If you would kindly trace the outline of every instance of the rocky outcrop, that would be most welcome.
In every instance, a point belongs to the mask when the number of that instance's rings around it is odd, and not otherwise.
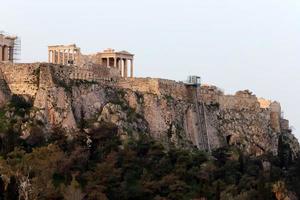
[[[233,95],[225,95],[218,87],[205,85],[198,89],[187,86],[183,83],[159,79],[121,79],[115,82],[76,80],[72,79],[73,70],[71,66],[64,66],[45,64],[28,64],[15,67],[11,65],[0,65],[0,68],[3,72],[3,83],[6,83],[13,94],[28,96],[32,99],[34,107],[31,112],[30,116],[42,122],[49,129],[58,126],[66,129],[70,133],[83,130],[89,133],[89,128],[103,122],[113,123],[118,126],[120,135],[137,137],[141,134],[147,134],[160,141],[167,147],[171,145],[186,149],[198,148],[202,149],[208,146],[212,149],[229,145],[236,145],[251,155],[260,155],[267,152],[278,154],[278,140],[284,133],[295,157],[299,150],[299,145],[289,129],[288,121],[281,117],[281,109],[279,103],[258,98],[249,91],[241,91]],[[20,72],[16,71],[19,67],[23,67]],[[0,87],[5,91],[4,87]]]
[[[8,86],[3,74],[1,70],[0,71],[0,107],[2,107],[8,103],[11,98],[11,96],[12,94],[10,89],[9,86]]]

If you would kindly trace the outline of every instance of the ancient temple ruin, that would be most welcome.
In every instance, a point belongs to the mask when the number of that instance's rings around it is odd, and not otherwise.
[[[111,69],[114,71],[118,70],[118,75],[125,78],[130,77],[132,78],[134,69],[133,68],[134,55],[126,51],[116,51],[113,49],[107,49],[102,52],[99,52],[95,54],[90,55],[86,55],[82,54],[80,48],[73,44],[71,45],[60,45],[48,46],[48,61],[49,63],[65,65],[74,65],[80,67],[85,68],[89,65],[98,65],[98,67],[105,67]]]
[[[117,52],[113,49],[107,49],[97,54],[100,58],[101,60],[101,64],[107,67],[111,67],[118,68],[121,76],[126,78],[127,76],[133,77],[133,63],[134,55],[126,51],[123,51]],[[128,73],[128,62],[130,62],[130,76]]]
[[[74,44],[70,45],[60,45],[48,46],[48,61],[49,63],[66,65],[69,64],[75,64],[79,57],[80,53],[80,48],[79,48]]]
[[[6,61],[10,62],[14,62],[14,61],[16,58],[17,52],[18,54],[17,47],[18,47],[17,43],[17,39],[19,39],[15,36],[11,36],[3,34],[5,33],[0,32],[0,62]]]

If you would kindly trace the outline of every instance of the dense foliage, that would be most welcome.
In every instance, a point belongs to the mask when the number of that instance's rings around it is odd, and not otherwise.
[[[216,150],[210,155],[198,150],[191,151],[173,148],[167,149],[142,133],[138,139],[128,138],[121,141],[116,127],[110,124],[101,124],[97,129],[93,129],[89,134],[79,133],[67,136],[63,131],[56,129],[49,135],[44,134],[38,123],[34,123],[30,137],[25,140],[20,139],[20,134],[15,129],[16,120],[4,120],[4,115],[0,115],[1,130],[0,139],[0,200],[29,199],[110,199],[157,199],[221,199],[225,200],[238,199],[244,200],[257,199],[265,200],[270,199],[285,199],[294,195],[300,196],[300,160],[292,161],[287,155],[288,147],[282,143],[278,158],[268,154],[260,157],[248,157],[239,150],[233,147],[229,147]],[[20,115],[26,116],[26,104],[14,111]]]

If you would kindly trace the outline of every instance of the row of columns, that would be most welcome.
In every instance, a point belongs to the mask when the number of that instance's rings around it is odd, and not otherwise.
[[[130,77],[132,78],[133,76],[133,58],[131,59],[123,58],[111,57],[107,57],[109,58],[104,58],[106,61],[106,63],[103,64],[107,66],[107,67],[111,67],[118,68],[120,75],[125,78]],[[128,61],[130,61],[130,74],[128,74]],[[112,61],[114,62],[111,62]]]
[[[0,46],[0,62],[3,61],[13,61],[13,47],[7,46]]]
[[[75,62],[77,53],[79,53],[76,50],[72,49],[69,49],[65,50],[49,50],[48,53],[48,61],[49,63],[60,64],[66,65],[67,64],[73,64]]]

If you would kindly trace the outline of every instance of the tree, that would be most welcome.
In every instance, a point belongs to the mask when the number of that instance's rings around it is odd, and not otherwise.
[[[273,184],[272,192],[275,194],[277,200],[289,200],[287,193],[287,190],[284,182],[283,181],[279,181]]]
[[[10,181],[7,187],[6,196],[5,196],[6,198],[4,199],[9,200],[17,200],[19,199],[18,186],[17,181],[15,176],[12,176],[10,179]]]
[[[25,200],[29,200],[29,195],[31,190],[31,186],[29,178],[29,174],[28,176],[19,178],[20,180],[19,188],[20,198]]]
[[[75,176],[76,175],[72,175],[72,179],[71,183],[66,189],[64,193],[64,198],[67,200],[82,200],[85,196],[86,195],[82,193],[78,182],[76,181]]]
[[[283,135],[282,134],[279,138],[278,143],[278,155],[280,162],[282,168],[287,169],[291,165],[292,159],[292,153],[291,149],[289,145],[285,140],[285,136]]]
[[[4,200],[5,185],[3,180],[2,179],[1,174],[0,177],[0,200]]]

